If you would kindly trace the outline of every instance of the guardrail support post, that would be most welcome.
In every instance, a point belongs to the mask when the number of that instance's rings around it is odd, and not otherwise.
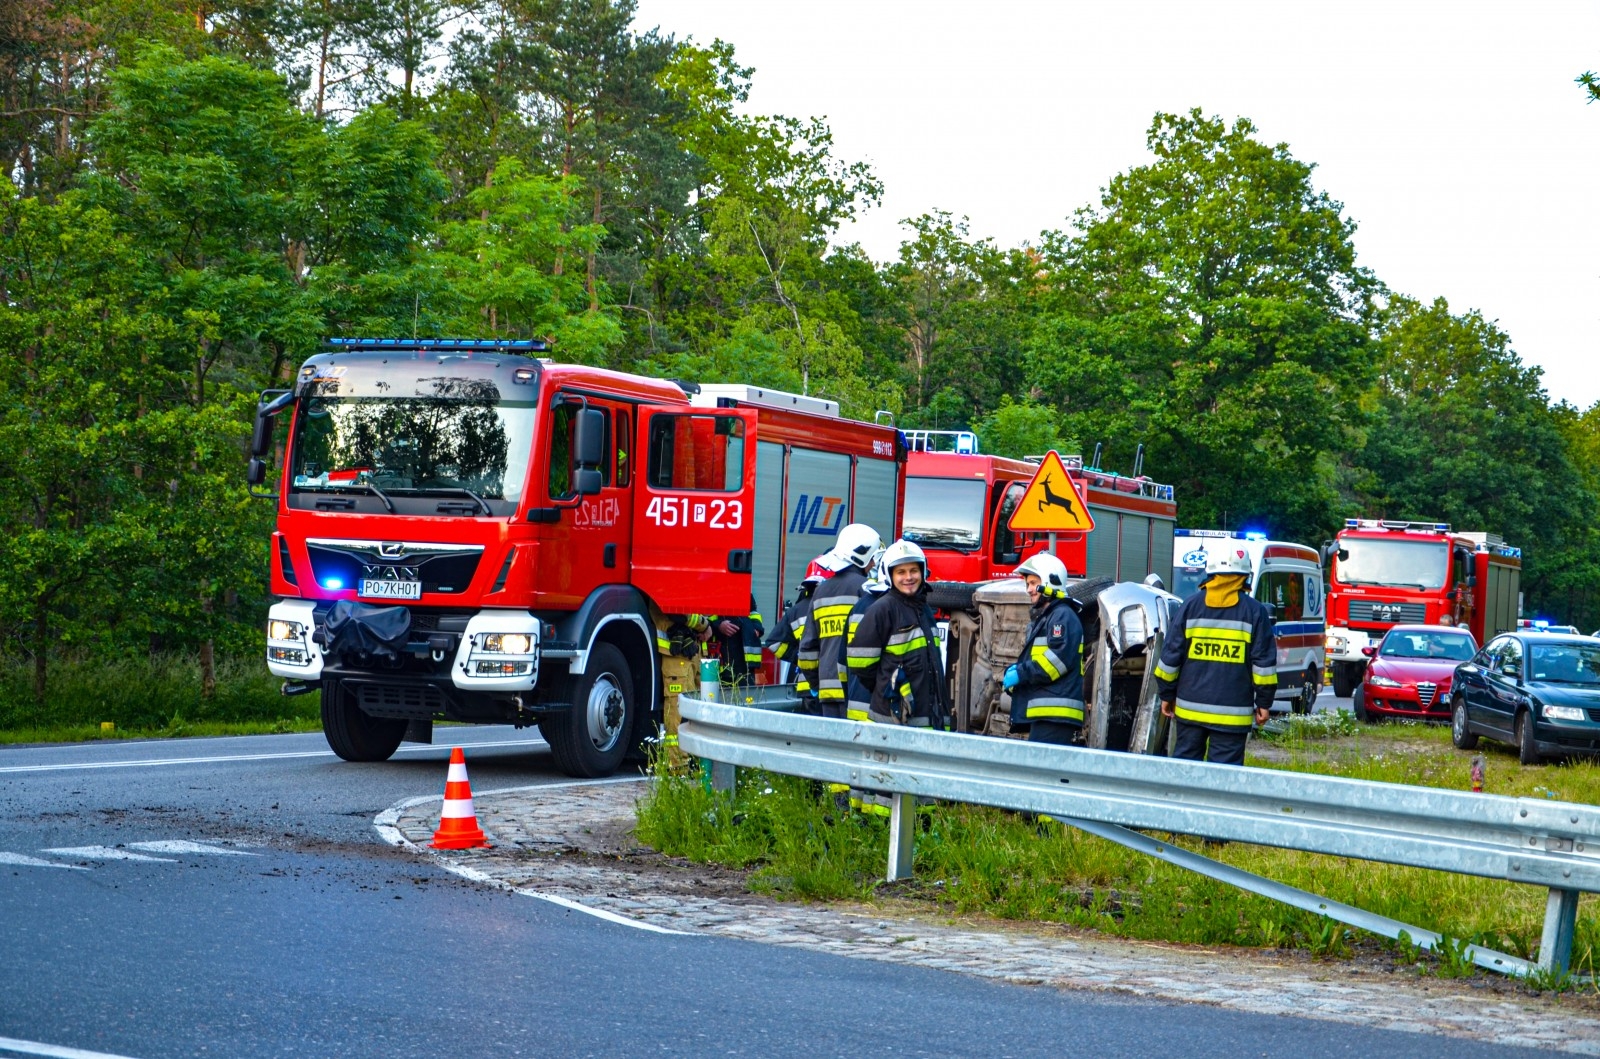
[[[887,881],[891,882],[911,878],[913,874],[914,839],[917,825],[915,795],[895,793],[891,795],[890,834],[890,845],[887,874]]]
[[[735,794],[737,778],[737,767],[731,763],[711,761],[711,784],[714,791],[731,795]]]
[[[1550,888],[1538,960],[1540,970],[1556,973],[1565,973],[1569,969],[1575,926],[1575,921],[1580,895],[1579,891]]]

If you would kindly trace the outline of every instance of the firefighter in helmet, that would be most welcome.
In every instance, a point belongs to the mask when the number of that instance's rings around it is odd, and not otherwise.
[[[1247,552],[1239,547],[1209,549],[1201,588],[1184,601],[1169,626],[1156,674],[1164,716],[1176,719],[1174,758],[1242,765],[1245,745],[1253,721],[1258,724],[1267,721],[1277,684],[1276,653],[1273,624],[1266,607],[1245,592],[1253,569]]]
[[[1021,657],[1004,672],[1003,685],[1010,693],[1012,729],[1028,728],[1029,741],[1065,745],[1076,741],[1085,720],[1083,677],[1083,627],[1067,594],[1068,570],[1057,556],[1041,551],[1017,567],[1015,573],[1023,578],[1031,598],[1030,620]]]
[[[947,727],[948,707],[934,614],[928,603],[927,561],[921,548],[911,541],[896,540],[883,553],[876,576],[850,615],[847,647],[841,663],[848,689],[849,719],[943,730]],[[850,799],[868,813],[887,814],[891,806],[890,797],[880,791],[854,790]]]
[[[825,552],[810,563],[797,591],[795,601],[786,608],[778,625],[767,636],[762,645],[779,661],[794,664],[798,656],[798,647],[809,615],[812,595],[816,587],[837,571],[831,554]],[[820,715],[820,709],[806,670],[794,665],[795,688],[800,701],[798,712],[810,715]]]
[[[848,615],[861,594],[863,585],[883,551],[883,543],[877,531],[867,524],[853,523],[842,528],[829,555],[841,568],[813,591],[809,615],[799,645],[799,665],[817,694],[823,716],[843,719],[846,715],[845,690],[840,674],[844,659],[844,646]]]

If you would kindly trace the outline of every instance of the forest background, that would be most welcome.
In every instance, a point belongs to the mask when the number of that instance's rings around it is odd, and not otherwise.
[[[1127,472],[1141,443],[1146,473],[1175,486],[1182,526],[1247,528],[1317,544],[1349,516],[1437,520],[1498,533],[1524,549],[1526,610],[1591,629],[1600,623],[1600,408],[1554,403],[1485,310],[1458,311],[1435,292],[1396,292],[1358,262],[1355,225],[1288,145],[1262,142],[1250,122],[1188,110],[1153,117],[1147,164],[1110,176],[1100,197],[1017,248],[972,237],[962,217],[939,211],[908,219],[897,259],[877,262],[836,237],[842,223],[876,204],[883,189],[867,165],[836,156],[827,124],[811,117],[750,115],[744,105],[752,77],[728,42],[698,43],[635,27],[630,0],[0,0],[0,541],[0,728],[92,715],[111,681],[155,687],[178,660],[182,703],[152,709],[251,713],[272,691],[259,658],[271,509],[246,497],[243,464],[256,393],[283,380],[330,335],[547,338],[557,359],[704,382],[741,381],[835,398],[855,417],[889,409],[902,427],[978,430],[988,452],[1102,451],[1101,465]],[[929,163],[990,166],[1004,195],[1004,159],[936,157]]]

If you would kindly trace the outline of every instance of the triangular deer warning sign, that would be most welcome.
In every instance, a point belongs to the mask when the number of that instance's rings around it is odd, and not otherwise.
[[[1094,529],[1094,521],[1087,504],[1080,483],[1070,475],[1057,452],[1052,450],[1045,457],[1023,497],[1011,515],[1008,525],[1012,531],[1058,533],[1085,533]]]

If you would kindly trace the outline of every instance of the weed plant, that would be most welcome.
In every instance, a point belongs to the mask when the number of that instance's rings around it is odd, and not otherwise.
[[[713,794],[694,779],[661,778],[639,806],[639,837],[664,853],[752,870],[751,888],[784,897],[819,900],[905,897],[932,902],[947,915],[1062,923],[1130,938],[1201,944],[1303,949],[1329,958],[1347,955],[1360,935],[1344,925],[1217,882],[1059,824],[989,807],[941,804],[920,809],[913,882],[882,884],[889,844],[884,820],[840,810],[817,783],[791,777],[742,772],[736,796]],[[1484,946],[1527,959],[1536,958],[1547,892],[1539,887],[1250,845],[1205,846],[1196,838],[1161,835],[1179,846],[1267,878],[1447,935],[1448,942],[1429,954],[1409,941],[1381,940],[1401,960],[1449,976],[1471,975],[1470,945]],[[1359,726],[1347,737],[1336,727],[1291,726],[1258,746],[1250,764],[1397,783],[1467,789],[1472,755],[1451,747],[1447,730],[1423,725]],[[1524,769],[1512,751],[1484,744],[1491,793],[1600,802],[1600,768],[1586,761]],[[1591,895],[1580,903],[1573,955],[1574,971],[1589,974],[1600,946],[1600,914]]]
[[[46,703],[33,701],[31,663],[16,658],[0,662],[0,742],[27,742],[100,738],[104,721],[113,723],[116,735],[182,735],[307,730],[319,727],[319,707],[316,695],[285,698],[279,692],[280,680],[270,674],[259,655],[218,660],[216,693],[210,699],[202,698],[199,664],[191,655],[108,660],[53,659]]]

